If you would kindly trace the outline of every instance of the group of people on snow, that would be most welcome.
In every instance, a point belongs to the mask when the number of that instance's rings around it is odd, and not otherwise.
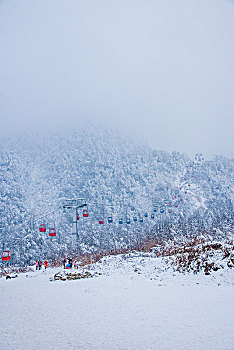
[[[43,264],[44,264],[44,265],[45,271],[48,266],[48,261],[46,260],[45,259],[44,263],[41,261],[43,260],[38,260],[37,262],[36,260],[35,267],[36,265],[36,270],[41,270]]]
[[[70,257],[68,258],[64,258],[63,261],[63,265],[64,269],[71,269],[72,267],[77,268],[78,266],[78,262],[76,260],[72,261],[74,260]],[[42,260],[38,260],[37,262],[36,260],[35,267],[36,265],[36,270],[41,270],[43,265],[44,265],[44,269],[46,270],[48,266],[48,262],[46,259],[43,263]]]
[[[72,261],[74,260],[70,257],[71,258],[64,258],[63,261],[63,265],[64,269],[70,269],[74,266],[75,269],[77,267],[77,263],[76,260]]]

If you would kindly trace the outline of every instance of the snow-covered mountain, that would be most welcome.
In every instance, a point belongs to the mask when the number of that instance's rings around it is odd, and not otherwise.
[[[89,218],[83,218],[80,210],[78,223],[79,245],[84,251],[94,248],[114,248],[139,245],[146,235],[189,233],[198,231],[215,229],[222,232],[231,229],[233,222],[233,160],[218,156],[208,162],[200,155],[196,155],[192,160],[187,155],[174,152],[156,151],[122,136],[115,131],[109,131],[98,128],[90,130],[83,128],[79,130],[65,131],[61,133],[51,133],[27,134],[2,140],[0,147],[1,177],[0,197],[1,227],[0,239],[1,245],[12,250],[18,258],[20,253],[29,262],[41,255],[52,256],[70,249],[73,215],[72,211],[63,209],[64,201],[69,198],[85,197],[88,205]],[[43,223],[48,227],[55,227],[58,236],[52,239],[46,234],[39,233],[38,226]],[[113,222],[108,224],[108,217],[112,218]],[[100,219],[104,219],[104,225],[99,224]],[[119,219],[123,219],[123,224],[119,224]],[[130,225],[125,221],[129,219]]]

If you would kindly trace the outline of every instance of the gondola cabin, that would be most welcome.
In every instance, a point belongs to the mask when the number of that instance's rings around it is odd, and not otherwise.
[[[130,218],[127,218],[126,221],[127,224],[130,224],[131,223]]]
[[[112,217],[108,217],[108,223],[113,223],[113,221]]]
[[[144,216],[146,219],[148,217],[148,213],[145,213]]]
[[[155,215],[154,217],[154,214],[151,214],[151,219],[154,219]]]
[[[143,218],[141,218],[140,217],[139,222],[143,223]]]
[[[171,209],[170,211],[169,209],[169,213],[172,213]]]
[[[123,224],[123,220],[121,219],[119,219],[119,224]]]
[[[99,221],[99,225],[100,223],[101,225],[105,223],[104,222],[103,219],[100,219]]]
[[[153,211],[156,213],[157,211],[156,207]]]
[[[3,251],[2,254],[2,261],[10,261],[11,259],[10,251]]]
[[[56,236],[56,232],[55,228],[50,228],[49,231],[49,236],[51,237],[55,237]]]
[[[44,233],[46,232],[46,225],[45,224],[41,224],[39,227],[39,232]]]
[[[83,217],[88,217],[88,210],[86,209],[84,210],[83,211]]]
[[[164,209],[160,209],[160,213],[164,213]]]
[[[77,217],[77,221],[80,219],[78,214]]]
[[[137,222],[137,217],[133,217],[133,221],[136,222]]]

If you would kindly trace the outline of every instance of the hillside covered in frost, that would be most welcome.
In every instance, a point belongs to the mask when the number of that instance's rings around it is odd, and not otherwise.
[[[79,214],[78,228],[79,234],[79,249],[89,252],[96,249],[116,249],[129,246],[138,248],[147,235],[186,235],[192,233],[208,231],[224,234],[232,229],[233,221],[233,160],[218,156],[208,162],[200,156],[193,159],[184,154],[154,150],[125,138],[116,132],[99,129],[83,129],[75,131],[66,131],[62,134],[56,133],[25,134],[18,137],[10,137],[2,141],[0,145],[0,210],[1,214],[0,241],[1,247],[12,250],[14,259],[19,259],[20,253],[28,264],[40,257],[52,258],[56,255],[63,254],[72,249],[71,243],[72,223],[74,219],[72,210],[66,210],[62,207],[66,199],[84,197],[88,206],[89,218],[83,218],[81,210]],[[39,232],[38,228],[41,223],[56,229],[56,237],[52,238]],[[108,223],[108,217],[112,218],[113,223]],[[100,225],[99,220],[103,220],[104,224]]]

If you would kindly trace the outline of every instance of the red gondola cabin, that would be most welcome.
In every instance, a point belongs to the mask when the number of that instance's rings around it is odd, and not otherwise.
[[[3,251],[2,256],[2,261],[10,261],[11,259],[10,251]]]
[[[46,231],[46,225],[45,224],[41,224],[39,227],[39,232],[45,233]]]
[[[83,217],[88,217],[88,210],[83,210]]]
[[[56,232],[55,228],[50,228],[49,231],[49,236],[51,237],[55,237],[56,236]]]
[[[100,219],[99,222],[99,224],[104,224],[104,223],[103,219]]]

